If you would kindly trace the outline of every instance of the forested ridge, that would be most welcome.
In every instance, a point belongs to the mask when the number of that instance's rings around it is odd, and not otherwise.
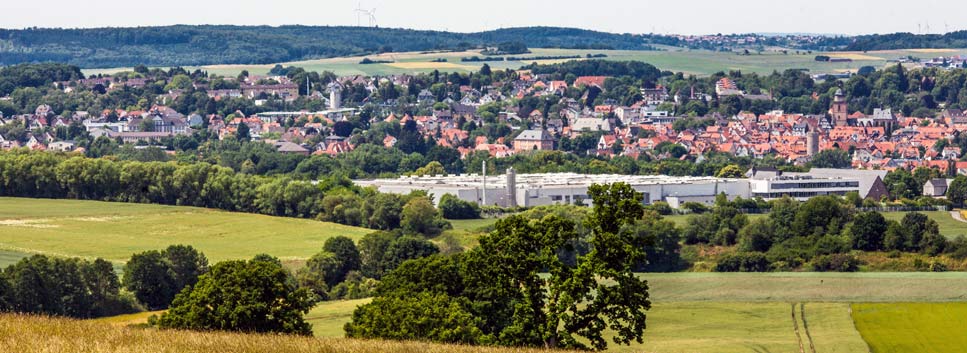
[[[311,26],[278,26],[176,25],[159,27],[67,29],[52,28],[0,29],[0,66],[28,62],[63,62],[86,68],[122,67],[143,64],[150,66],[206,65],[211,64],[262,64],[320,58],[358,55],[395,51],[463,50],[508,42],[520,42],[530,47],[580,48],[646,50],[653,49],[642,35],[616,34],[571,28],[539,27],[510,28],[476,33],[463,33],[387,28]]]
[[[923,34],[903,33],[881,34],[863,35],[850,38],[844,37],[830,38],[826,40],[828,46],[842,50],[855,51],[890,50],[899,49],[922,48],[942,49],[953,48],[967,48],[967,31],[956,31],[944,34]]]

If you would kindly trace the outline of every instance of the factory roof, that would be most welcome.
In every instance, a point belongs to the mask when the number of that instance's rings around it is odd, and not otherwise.
[[[542,174],[517,174],[516,179],[517,188],[534,188],[564,186],[588,186],[592,184],[603,184],[619,182],[623,182],[633,185],[650,185],[693,184],[736,181],[728,178],[652,175],[645,176],[631,175],[599,174],[554,173],[544,173]],[[394,179],[359,180],[354,182],[363,186],[375,185],[380,186],[401,185],[409,185],[440,188],[453,187],[479,187],[483,180],[482,176],[475,174],[462,174],[464,175],[440,176],[406,176]],[[499,175],[495,176],[486,176],[488,188],[506,187],[506,175]]]

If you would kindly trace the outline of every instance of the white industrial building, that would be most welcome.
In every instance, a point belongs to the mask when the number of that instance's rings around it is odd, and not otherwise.
[[[714,203],[715,194],[724,193],[732,198],[749,195],[749,184],[746,180],[708,177],[637,176],[625,175],[588,175],[569,173],[525,174],[517,175],[510,169],[507,174],[500,176],[488,176],[484,187],[484,177],[477,175],[441,176],[411,176],[394,179],[362,180],[355,181],[356,185],[377,187],[380,192],[405,194],[415,190],[423,190],[432,195],[436,203],[443,194],[451,194],[463,200],[489,205],[508,207],[520,206],[527,207],[555,204],[591,203],[587,194],[588,188],[593,184],[603,184],[625,182],[644,195],[644,203],[649,204],[659,201],[667,201],[675,207],[684,202]]]
[[[508,207],[520,206],[527,207],[555,204],[591,204],[587,192],[590,185],[624,182],[643,194],[643,203],[650,204],[659,201],[665,201],[675,208],[686,202],[695,202],[711,205],[718,194],[725,193],[730,199],[759,197],[768,200],[789,196],[802,201],[815,196],[828,195],[844,195],[850,192],[858,192],[861,197],[878,199],[887,192],[882,179],[886,172],[840,169],[814,169],[806,173],[783,173],[771,168],[751,169],[744,179],[705,177],[681,177],[658,175],[645,176],[629,175],[590,175],[570,173],[516,174],[511,167],[505,175],[485,177],[477,174],[444,176],[406,176],[394,179],[356,180],[356,184],[364,187],[373,186],[381,192],[405,194],[418,190],[429,192],[436,204],[444,194],[451,194],[463,200],[485,205]]]

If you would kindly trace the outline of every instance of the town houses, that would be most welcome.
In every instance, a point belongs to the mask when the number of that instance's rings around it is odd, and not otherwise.
[[[951,143],[958,131],[967,130],[967,115],[961,109],[943,109],[934,117],[909,117],[890,107],[873,108],[870,114],[851,110],[842,89],[835,91],[824,115],[776,110],[758,114],[742,110],[730,116],[711,111],[704,116],[674,115],[676,105],[691,101],[706,102],[731,96],[771,100],[771,94],[748,94],[727,76],[714,82],[713,95],[701,93],[695,86],[681,87],[672,92],[662,84],[642,88],[633,101],[604,99],[591,106],[588,92],[582,97],[567,96],[568,90],[605,91],[612,76],[577,76],[567,80],[556,80],[549,76],[519,69],[508,79],[480,85],[460,85],[447,94],[434,87],[414,91],[408,101],[382,96],[381,88],[388,85],[403,88],[414,80],[414,76],[399,75],[380,77],[353,76],[339,77],[328,84],[304,87],[285,76],[254,76],[218,79],[238,82],[230,88],[207,87],[205,95],[214,100],[250,100],[260,104],[272,99],[287,103],[300,99],[319,101],[319,110],[265,111],[246,114],[240,110],[223,115],[198,112],[178,112],[171,105],[185,90],[174,87],[144,109],[108,109],[96,112],[82,111],[58,114],[49,105],[39,105],[32,114],[8,115],[0,119],[0,124],[23,124],[27,133],[21,136],[0,136],[0,149],[23,148],[69,151],[83,149],[57,129],[82,129],[93,138],[104,136],[122,143],[162,146],[165,139],[205,132],[218,139],[245,138],[270,144],[281,153],[334,156],[352,151],[369,131],[351,124],[364,114],[359,101],[343,106],[352,97],[367,105],[365,113],[371,124],[383,124],[376,144],[388,148],[401,147],[403,131],[410,129],[435,145],[456,150],[462,158],[481,151],[494,158],[541,151],[575,150],[573,141],[590,138],[594,141],[575,151],[605,158],[625,157],[657,159],[704,155],[715,152],[753,158],[775,158],[791,164],[806,164],[819,150],[840,149],[849,152],[853,168],[886,170],[924,166],[948,172],[967,171],[967,163],[959,161],[965,152]],[[58,82],[55,86],[67,93],[78,90],[122,90],[145,84],[146,78],[116,78],[101,76],[70,82]],[[532,99],[542,100],[556,95],[554,110],[545,104],[526,109],[520,102]],[[197,80],[188,84],[196,89],[205,88],[206,82]],[[668,152],[670,145],[684,154]],[[818,93],[814,91],[812,100],[818,101]]]

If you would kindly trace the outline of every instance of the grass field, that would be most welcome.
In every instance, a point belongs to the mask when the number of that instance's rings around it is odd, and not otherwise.
[[[0,198],[0,261],[16,261],[20,255],[36,253],[75,257],[93,258],[100,257],[117,262],[125,261],[135,252],[164,248],[173,244],[189,244],[204,252],[211,263],[228,259],[249,258],[259,253],[265,253],[285,259],[304,259],[320,251],[324,240],[340,234],[357,239],[371,231],[365,229],[309,220],[220,211],[200,208],[87,201],[10,198]]]
[[[311,310],[305,317],[308,322],[313,325],[313,332],[316,337],[343,337],[344,333],[343,326],[350,321],[353,311],[359,306],[370,302],[372,299],[361,299],[357,300],[353,300],[322,302]]]
[[[865,273],[859,274],[813,273],[721,274],[711,273],[677,273],[673,274],[647,274],[654,307],[649,311],[644,343],[627,346],[611,345],[612,352],[797,352],[801,339],[808,353],[810,341],[817,352],[862,352],[867,350],[870,330],[899,329],[877,328],[875,320],[891,322],[895,319],[869,319],[873,326],[856,329],[850,315],[850,302],[864,302],[877,301],[892,302],[964,300],[963,293],[967,293],[967,273]],[[342,326],[350,320],[353,310],[370,299],[324,302],[312,309],[305,317],[313,326],[314,335],[324,339],[344,336]],[[135,315],[98,320],[110,323],[142,323],[150,314]],[[950,304],[958,310],[950,314],[967,318],[967,303]],[[863,304],[859,307],[890,308],[895,304]],[[877,310],[870,314],[902,316],[891,311]],[[924,320],[942,320],[929,309]],[[918,304],[926,308],[947,308],[947,302],[936,305]],[[858,320],[858,305],[853,305],[853,315]],[[920,351],[906,346],[899,351]],[[959,327],[967,327],[958,321],[951,321]],[[882,335],[903,335],[898,331]],[[794,309],[796,317],[794,327],[792,313]],[[918,306],[909,310],[920,310]]]
[[[857,329],[875,353],[909,352],[942,353],[964,352],[967,348],[967,303],[879,303],[871,304],[852,304],[852,314]]]
[[[649,281],[650,291],[653,300],[659,302],[691,301],[784,302],[936,302],[967,301],[967,272],[923,273],[912,272],[906,273],[823,273],[805,272],[801,273],[688,273],[644,274],[640,275]]]
[[[780,352],[791,352],[799,349],[790,313],[791,304],[782,302],[749,303],[725,302],[661,302],[655,304],[649,314],[644,343],[625,346],[611,344],[609,351],[616,352],[741,352],[757,351]],[[845,303],[810,303],[805,305],[811,337],[819,352],[854,352],[865,350],[866,345],[855,329],[849,315],[849,305]],[[308,321],[313,324],[313,331],[317,337],[343,337],[342,326],[351,319],[352,310],[358,305],[368,302],[368,300],[321,303],[307,315]],[[800,306],[796,304],[797,316],[801,315]]]
[[[960,235],[964,235],[967,236],[967,223],[956,220],[947,212],[937,211],[930,211],[928,212],[921,212],[927,215],[931,219],[937,221],[941,234],[948,238],[953,238]],[[883,214],[886,219],[899,221],[904,217],[905,213],[901,212],[888,212]]]
[[[557,49],[532,49],[533,53],[515,56],[520,57],[555,56],[569,56],[578,55],[584,57],[588,54],[607,54],[606,60],[631,60],[647,62],[663,70],[701,75],[707,75],[721,71],[737,70],[766,74],[791,68],[806,69],[818,73],[853,71],[865,65],[882,66],[890,59],[909,56],[928,58],[941,55],[935,51],[912,50],[899,50],[866,52],[802,53],[797,55],[794,50],[787,54],[776,51],[768,51],[761,54],[741,55],[730,52],[718,52],[667,47],[665,51],[589,50]],[[358,64],[364,57],[346,57],[281,63],[282,65],[302,67],[310,71],[332,71],[339,75],[385,75],[424,72],[430,72],[434,70],[463,72],[478,71],[483,62],[460,62],[461,57],[481,56],[479,52],[468,51],[463,52],[431,53],[391,53],[365,56],[373,60],[394,61],[388,64]],[[229,76],[235,76],[244,69],[252,74],[264,76],[275,64],[262,65],[213,65],[198,67],[211,73]],[[487,62],[493,69],[517,69],[533,62],[511,61]],[[853,59],[853,62],[845,63],[816,62],[815,55],[826,55]],[[128,68],[84,70],[85,75],[131,70]],[[947,50],[944,55],[966,54],[967,50]],[[563,60],[537,60],[542,64],[556,63]],[[447,59],[447,62],[432,62],[437,59]]]

